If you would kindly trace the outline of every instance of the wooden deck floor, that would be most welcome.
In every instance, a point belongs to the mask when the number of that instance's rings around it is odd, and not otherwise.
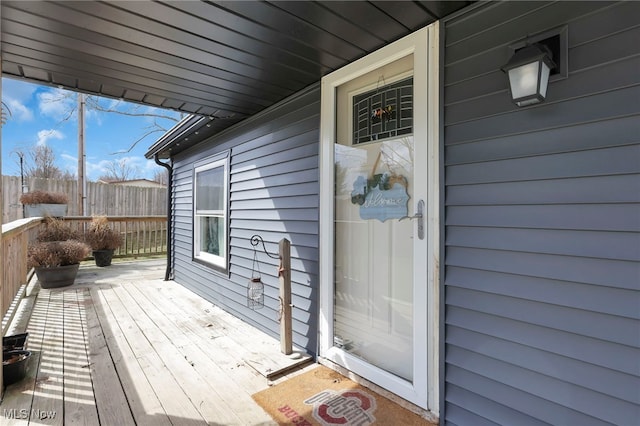
[[[34,289],[34,294],[22,301],[25,308],[7,334],[19,332],[21,327],[29,332],[28,349],[34,352],[27,379],[7,387],[0,409],[0,424],[5,425],[147,425],[273,425],[272,419],[250,398],[252,394],[272,384],[262,373],[296,362],[281,354],[279,342],[240,321],[175,283],[163,281],[164,261],[116,263],[108,268],[81,268],[75,285],[59,290]]]

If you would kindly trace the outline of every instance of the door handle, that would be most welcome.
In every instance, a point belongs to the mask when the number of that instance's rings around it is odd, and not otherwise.
[[[425,204],[423,200],[419,200],[416,207],[416,213],[412,216],[406,216],[398,220],[400,221],[406,219],[417,219],[418,237],[420,240],[424,240],[424,210]]]

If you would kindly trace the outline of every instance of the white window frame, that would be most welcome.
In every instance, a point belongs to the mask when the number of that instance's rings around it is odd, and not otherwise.
[[[212,267],[221,272],[228,272],[229,246],[229,208],[228,204],[229,200],[229,161],[227,153],[225,153],[194,165],[193,180],[193,259]],[[223,209],[219,210],[197,210],[197,186],[198,173],[221,167],[223,167]],[[218,216],[224,218],[224,234],[223,238],[224,250],[224,256],[219,256],[209,253],[200,251],[200,222],[198,219],[202,216]]]

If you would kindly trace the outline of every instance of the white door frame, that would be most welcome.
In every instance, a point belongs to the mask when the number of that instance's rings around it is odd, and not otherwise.
[[[426,285],[415,294],[414,310],[420,311],[420,299],[426,302],[426,324],[414,324],[414,345],[418,345],[414,357],[414,379],[412,384],[388,373],[383,384],[384,388],[438,415],[439,405],[439,189],[439,22],[431,25],[385,47],[324,77],[322,83],[320,140],[320,273],[319,358],[325,358],[344,366],[356,374],[364,368],[366,363],[333,346],[334,268],[334,152],[336,121],[336,90],[338,86],[362,75],[409,55],[414,54],[414,141],[417,146],[420,140],[426,140],[427,162],[423,175],[415,177],[422,179],[427,187],[425,230],[427,239],[425,260],[429,273],[424,278]]]

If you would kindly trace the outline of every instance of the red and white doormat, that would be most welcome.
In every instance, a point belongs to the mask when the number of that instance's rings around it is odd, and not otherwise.
[[[374,392],[359,385],[329,368],[318,366],[317,368],[276,385],[253,395],[254,400],[270,414],[278,424],[302,426],[317,425],[327,426],[338,425],[348,426],[389,425],[434,425],[416,414],[405,409],[390,400],[379,395]]]

